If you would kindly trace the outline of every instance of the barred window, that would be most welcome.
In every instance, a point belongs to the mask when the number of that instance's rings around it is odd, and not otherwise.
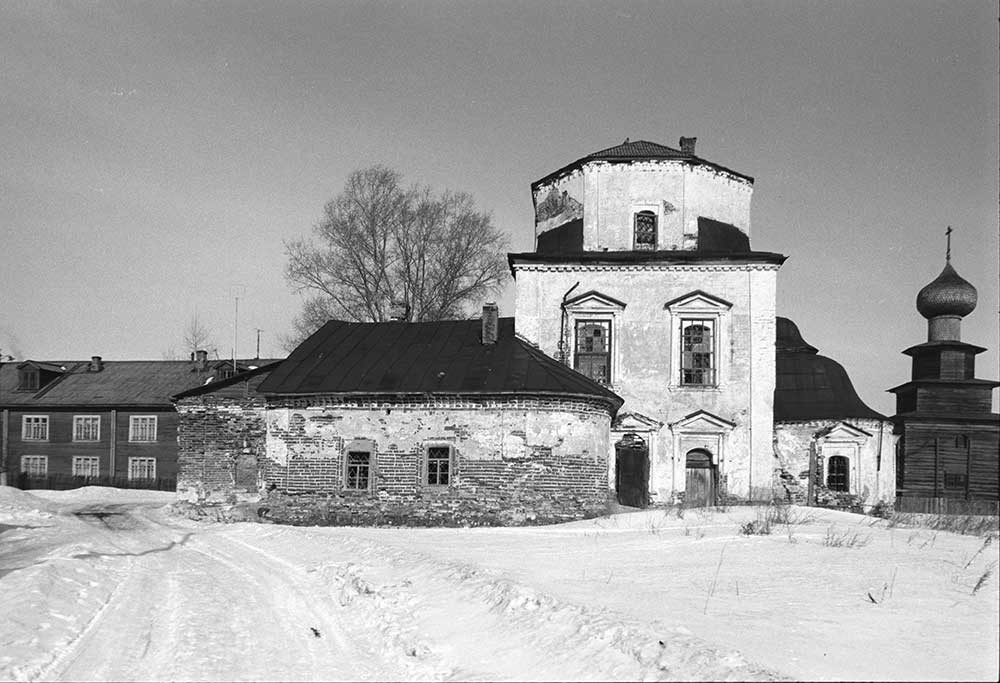
[[[610,384],[611,352],[611,322],[606,320],[577,320],[576,325],[576,341],[574,359],[574,369],[597,382],[603,384]]]
[[[682,320],[681,379],[681,384],[688,385],[716,385],[715,345],[714,320]]]
[[[433,485],[446,486],[452,483],[452,448],[449,446],[433,446],[427,448],[425,470],[426,474],[425,483],[428,485]]]
[[[49,437],[49,421],[48,416],[30,415],[24,415],[22,421],[22,440],[31,441],[47,441]]]
[[[78,415],[74,417],[74,422],[73,441],[100,441],[100,416],[84,415]]]
[[[349,451],[347,455],[345,483],[345,488],[353,490],[369,490],[371,482],[372,456],[371,452],[365,451]]]
[[[655,250],[657,238],[657,216],[651,211],[642,211],[634,214],[634,250]]]
[[[827,468],[827,487],[832,491],[849,492],[849,461],[847,457],[841,456],[831,456],[828,461]]]
[[[156,479],[156,459],[149,457],[129,457],[128,477],[130,480],[137,479]]]
[[[130,418],[129,435],[129,442],[155,442],[157,438],[157,416],[133,416]]]
[[[30,477],[43,477],[47,476],[47,456],[39,455],[25,455],[21,457],[21,472]]]
[[[72,462],[72,472],[73,476],[93,478],[99,477],[99,457],[95,456],[74,456]]]

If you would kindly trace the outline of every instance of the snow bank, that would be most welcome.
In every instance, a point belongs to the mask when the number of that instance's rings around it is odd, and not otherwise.
[[[54,502],[68,505],[73,504],[118,503],[144,503],[166,505],[177,500],[177,492],[136,489],[126,489],[96,486],[86,486],[81,488],[66,490],[32,490],[33,495]]]
[[[6,486],[0,486],[0,523],[14,524],[36,522],[40,520],[49,519],[59,512],[60,506],[17,488]]]

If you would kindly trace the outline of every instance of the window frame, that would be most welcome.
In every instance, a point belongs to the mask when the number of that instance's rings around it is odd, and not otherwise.
[[[680,324],[680,360],[678,370],[678,385],[685,387],[715,387],[719,385],[718,378],[719,370],[718,365],[717,320],[713,318],[693,317],[681,317]],[[688,349],[688,331],[696,327],[707,329],[709,338],[708,345],[709,351]],[[685,364],[685,360],[689,353],[693,362],[695,358],[707,356],[709,364],[705,367],[698,367],[696,363],[689,367]],[[708,372],[708,381],[689,381],[687,373],[704,373]],[[702,332],[702,339],[706,336]],[[701,340],[700,344],[706,343]]]
[[[150,456],[130,456],[128,459],[128,480],[131,481],[135,480],[152,481],[157,479],[157,458]],[[152,476],[143,477],[141,476],[136,476],[136,470],[142,464],[148,464],[152,463]]]
[[[48,476],[48,456],[46,455],[25,454],[20,457],[20,472],[26,475],[30,478],[34,477],[41,478]],[[26,468],[26,465],[33,462],[41,463],[44,466],[41,474],[29,472],[30,467]]]
[[[828,490],[845,493],[851,493],[851,458],[845,454],[837,453],[827,457],[825,464],[825,473],[824,484]],[[843,461],[843,471],[835,474],[832,465],[834,460]],[[831,484],[831,476],[842,477],[843,481],[835,487]]]
[[[611,386],[613,379],[613,357],[614,347],[617,341],[614,336],[613,319],[609,318],[598,318],[580,317],[573,320],[573,369],[603,386]],[[602,352],[580,351],[580,327],[586,325],[601,325],[606,331],[606,350]],[[588,358],[595,357],[606,357],[606,380],[602,381],[582,371],[579,366],[580,360],[584,357]]]
[[[421,484],[425,487],[435,489],[445,489],[455,486],[457,482],[457,456],[456,449],[453,443],[441,441],[433,441],[424,444],[421,472]],[[430,482],[431,449],[447,449],[447,481],[443,483],[439,481],[434,483]],[[438,474],[440,480],[440,470]]]
[[[663,304],[670,317],[670,359],[667,386],[672,389],[691,391],[718,391],[728,384],[731,361],[730,354],[722,351],[730,348],[731,321],[731,303],[701,290],[695,290]],[[683,383],[683,365],[684,327],[686,322],[711,321],[713,334],[712,353],[714,382],[709,384]]]
[[[100,478],[100,456],[77,456],[72,457],[71,468],[72,476],[88,478]],[[80,472],[80,466],[86,462],[87,466],[86,470],[92,470],[85,473]]]
[[[47,415],[26,414],[22,416],[21,441],[46,442],[50,441],[50,433],[49,429],[50,425],[49,416]],[[29,436],[29,420],[31,424],[44,426],[44,436]],[[36,423],[35,420],[41,421]]]
[[[345,491],[364,492],[369,492],[373,491],[375,476],[375,454],[373,449],[357,446],[353,448],[345,448],[344,453],[343,478],[342,487]],[[351,455],[360,455],[362,454],[366,455],[368,459],[367,466],[367,479],[365,487],[351,486],[351,470],[352,466],[362,466],[359,464],[352,465],[351,460]]]
[[[144,415],[129,415],[129,434],[128,439],[129,443],[156,443],[158,438],[158,415]],[[148,439],[142,439],[136,438],[137,429],[136,428],[136,420],[152,420],[152,438]]]
[[[91,443],[100,442],[101,426],[101,416],[90,414],[73,415],[73,427],[72,442]],[[84,424],[84,421],[96,421],[96,429],[94,438],[80,438],[78,430],[81,424]]]
[[[632,246],[634,251],[656,251],[659,241],[659,218],[657,211],[648,209],[639,209],[633,211],[632,218]],[[651,243],[642,242],[644,246],[640,246],[639,237],[639,224],[640,218],[645,219],[650,219],[652,223],[651,233],[652,239]]]

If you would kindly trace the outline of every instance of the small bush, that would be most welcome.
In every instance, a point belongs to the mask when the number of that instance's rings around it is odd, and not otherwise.
[[[873,517],[889,520],[894,516],[894,508],[893,504],[880,500],[871,508],[868,514]]]
[[[769,524],[760,520],[751,520],[740,526],[740,534],[745,535],[769,535],[771,532],[771,528]]]
[[[823,543],[824,547],[846,547],[851,548],[856,547],[860,548],[869,544],[871,540],[871,536],[862,536],[858,531],[848,531],[840,533],[835,532],[833,526],[827,528]]]

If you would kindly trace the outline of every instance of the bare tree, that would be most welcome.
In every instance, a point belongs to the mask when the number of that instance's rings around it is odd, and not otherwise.
[[[491,215],[477,211],[471,195],[446,191],[439,195],[424,187],[403,188],[401,174],[379,165],[351,173],[343,191],[325,206],[324,215],[314,229],[314,239],[298,239],[285,244],[287,257],[286,278],[297,291],[311,293],[295,323],[295,335],[285,341],[293,345],[333,317],[357,321],[384,321],[390,318],[394,306],[402,306],[411,321],[441,320],[461,316],[471,304],[500,289],[507,279],[507,238],[493,225]]]
[[[201,350],[205,350],[214,349],[214,342],[212,341],[211,334],[207,326],[202,323],[197,313],[192,315],[184,329],[183,338],[183,344],[185,351],[189,353]]]

